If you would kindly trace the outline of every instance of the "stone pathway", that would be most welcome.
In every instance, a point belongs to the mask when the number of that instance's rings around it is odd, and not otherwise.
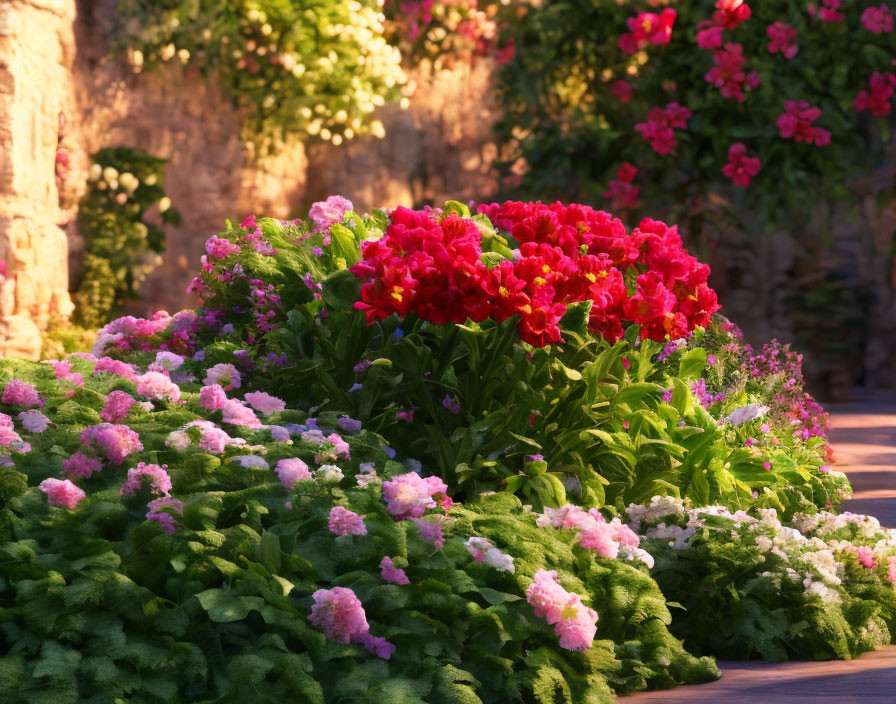
[[[896,704],[896,644],[864,655],[853,661],[767,663],[761,662],[718,662],[724,676],[715,683],[633,695],[620,699],[627,704],[638,704],[642,702],[760,704]],[[834,429],[831,435],[838,469],[848,474],[854,490],[853,499],[845,503],[844,510],[877,516],[883,526],[896,528],[896,399],[875,396],[853,403],[830,407]]]

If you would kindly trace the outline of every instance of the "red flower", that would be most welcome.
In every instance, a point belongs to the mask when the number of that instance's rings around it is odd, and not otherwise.
[[[619,40],[619,47],[625,53],[631,54],[652,44],[659,46],[668,44],[671,38],[672,30],[677,14],[675,9],[667,8],[660,13],[640,12],[636,17],[627,19],[627,23],[630,33],[622,35]]]
[[[555,291],[549,286],[543,286],[533,295],[531,303],[521,307],[520,312],[521,316],[518,331],[522,340],[536,347],[541,347],[559,342],[562,338],[559,323],[567,308],[562,304],[554,301]]]
[[[728,154],[729,161],[722,169],[724,175],[731,179],[735,185],[742,187],[747,187],[752,177],[756,176],[760,169],[761,164],[759,158],[747,156],[746,146],[743,143],[737,142],[730,146]]]
[[[797,142],[814,143],[818,146],[827,146],[830,142],[830,132],[811,124],[821,116],[820,108],[810,106],[806,101],[785,101],[785,112],[780,115],[777,121],[780,136],[786,138],[794,138]]]
[[[874,116],[878,117],[889,116],[892,107],[890,101],[896,90],[896,74],[883,74],[875,72],[869,80],[869,91],[860,91],[855,98],[853,105],[856,110],[860,112],[868,110]]]
[[[770,53],[776,53],[780,51],[787,59],[792,59],[798,52],[797,38],[798,34],[797,30],[793,27],[781,21],[776,21],[767,28],[767,35],[770,39],[767,48]]]
[[[698,24],[699,31],[696,36],[698,47],[704,49],[717,49],[722,48],[724,27],[715,25],[708,21],[704,21]]]
[[[620,80],[613,83],[611,90],[612,93],[620,102],[624,104],[630,101],[633,96],[633,91],[629,83],[623,80]]]
[[[735,28],[741,23],[747,20],[751,15],[751,8],[742,0],[718,0],[715,5],[717,9],[713,16],[713,23],[717,26],[730,30]]]

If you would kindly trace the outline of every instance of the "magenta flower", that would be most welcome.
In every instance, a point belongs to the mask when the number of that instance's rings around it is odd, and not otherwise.
[[[781,138],[794,138],[797,142],[814,143],[818,146],[827,146],[830,142],[830,132],[821,128],[815,127],[811,124],[821,116],[820,108],[810,106],[806,101],[797,101],[787,100],[785,104],[785,112],[778,117],[777,124]]]
[[[885,3],[877,7],[872,6],[865,9],[861,16],[861,22],[865,29],[875,34],[890,34],[893,30],[893,15]]]
[[[351,589],[342,587],[336,587],[328,590],[321,589],[314,592],[312,596],[314,600],[309,620],[312,624],[323,630],[328,640],[339,643],[359,642],[361,637],[370,632],[363,606]]]
[[[446,518],[444,515],[432,515],[425,517],[412,519],[419,532],[422,539],[432,543],[436,550],[441,550],[444,543],[444,539],[442,530],[442,526]]]
[[[124,391],[118,390],[114,390],[108,395],[103,409],[100,414],[103,421],[110,423],[117,423],[125,418],[129,410],[137,402],[131,395]]]
[[[635,129],[643,138],[651,143],[651,147],[661,156],[665,156],[674,152],[677,142],[674,129],[687,129],[687,122],[690,118],[692,113],[688,108],[680,106],[673,101],[664,108],[655,107],[651,109],[646,122],[636,124]]]
[[[767,46],[769,53],[780,53],[788,59],[792,59],[798,52],[798,48],[797,39],[798,33],[797,29],[782,21],[777,21],[768,27],[766,33],[770,40]]]
[[[183,505],[181,501],[169,496],[164,496],[153,500],[146,505],[149,509],[146,515],[146,520],[154,520],[160,523],[164,529],[166,533],[171,534],[175,532],[175,518],[171,514],[164,511],[164,509],[172,510],[182,515],[183,511]]]
[[[756,176],[760,169],[761,164],[759,158],[747,156],[746,146],[740,142],[736,142],[730,146],[728,154],[729,162],[723,166],[722,170],[723,174],[732,180],[734,184],[740,187],[747,187],[752,177]]]
[[[383,483],[382,492],[383,499],[387,502],[387,510],[395,520],[402,520],[410,518],[417,518],[423,515],[427,509],[435,508],[438,504],[447,509],[452,505],[451,499],[447,497],[447,485],[437,477],[423,478],[414,472],[408,472]]]
[[[170,493],[172,486],[170,477],[166,470],[168,465],[147,464],[141,461],[136,468],[129,469],[127,479],[120,489],[120,495],[131,495],[147,482],[150,492],[166,496]]]
[[[385,556],[381,561],[380,565],[381,571],[381,577],[387,582],[400,585],[408,584],[409,580],[404,570],[394,567],[391,557]]]
[[[159,372],[147,372],[137,377],[136,381],[137,393],[146,398],[152,400],[162,400],[167,399],[172,402],[176,402],[180,400],[180,389],[166,374]]]
[[[367,530],[362,517],[355,513],[341,506],[334,506],[331,510],[329,516],[328,527],[330,531],[339,536],[358,535],[367,535]]]
[[[76,453],[62,461],[62,466],[69,478],[89,478],[93,473],[101,471],[102,467],[100,460],[86,456],[82,453]]]
[[[611,93],[623,104],[628,103],[633,97],[633,90],[630,84],[623,80],[619,80],[614,82],[611,88]]]
[[[239,246],[226,239],[221,238],[217,236],[213,236],[205,242],[205,248],[211,261],[223,259],[231,255],[239,253],[241,250]]]
[[[94,445],[105,450],[109,460],[115,464],[120,464],[126,457],[135,452],[142,451],[143,447],[138,434],[125,425],[116,425],[108,423],[103,423],[98,425],[90,426],[83,431],[80,436],[81,442],[86,445]]]
[[[17,379],[13,379],[5,386],[2,396],[2,401],[4,404],[27,407],[43,405],[38,393],[34,386],[24,381]]]
[[[136,382],[136,372],[133,366],[106,356],[97,360],[93,372],[94,376],[104,372],[120,376],[132,382]]]
[[[841,0],[821,0],[821,7],[819,8],[813,4],[809,6],[809,12],[811,16],[816,17],[826,22],[841,22],[846,20],[845,15],[839,11],[841,6]]]
[[[869,80],[869,91],[859,91],[852,105],[857,112],[868,111],[875,117],[884,117],[890,115],[892,107],[890,102],[896,90],[896,74],[885,74],[874,72]]]
[[[75,485],[69,479],[61,480],[53,478],[49,478],[42,481],[39,485],[39,489],[46,494],[50,505],[70,509],[74,509],[81,500],[85,498],[86,493]]]

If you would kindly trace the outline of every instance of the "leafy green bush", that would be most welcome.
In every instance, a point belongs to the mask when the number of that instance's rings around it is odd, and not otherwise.
[[[896,640],[896,551],[893,530],[883,530],[875,518],[852,514],[797,514],[789,524],[782,524],[773,510],[733,514],[721,507],[698,508],[667,498],[655,497],[649,505],[629,506],[628,513],[634,528],[642,532],[642,545],[655,557],[656,565],[651,571],[667,598],[680,604],[685,611],[677,611],[671,629],[692,649],[721,657],[739,659],[759,657],[769,660],[851,658]]]
[[[150,271],[161,263],[160,253],[165,249],[165,235],[161,227],[144,221],[147,211],[156,205],[163,223],[179,224],[179,213],[170,207],[170,201],[164,192],[164,168],[167,161],[127,148],[108,148],[95,153],[89,173],[88,189],[78,205],[78,227],[85,243],[83,270],[75,286],[75,322],[83,327],[95,328],[107,322],[113,314],[119,313],[124,301],[138,297],[139,286]]]
[[[406,467],[389,459],[382,439],[332,413],[313,418],[289,408],[273,412],[262,427],[219,426],[221,411],[208,411],[195,383],[182,378],[180,403],[163,400],[152,386],[160,377],[87,356],[52,365],[4,361],[0,365],[4,409],[13,413],[37,400],[20,382],[34,383],[40,395],[41,411],[24,411],[4,429],[20,430],[30,447],[3,435],[9,453],[0,465],[0,674],[0,694],[4,702],[194,702],[242,698],[273,703],[290,696],[306,702],[369,701],[378,697],[390,702],[610,702],[616,693],[712,679],[719,675],[711,661],[692,658],[666,630],[670,617],[661,594],[645,570],[618,559],[603,558],[577,544],[575,534],[538,527],[535,515],[511,495],[483,496],[468,505],[428,511],[422,520],[444,528],[444,545],[434,545],[414,520],[395,520],[377,482],[408,473]],[[578,592],[598,613],[596,640],[584,653],[560,648],[553,632],[526,601],[526,589],[539,569],[556,569],[565,588]],[[383,661],[355,643],[332,642],[309,619],[317,589],[350,588],[363,605],[371,633],[396,647]],[[84,430],[108,417],[137,434],[141,446],[105,444],[95,451]],[[476,561],[464,542],[477,535],[511,556],[512,571]],[[334,535],[333,506],[353,510],[363,521],[366,535]],[[409,584],[389,583],[379,574],[385,555],[405,571]],[[281,459],[318,469],[306,479],[287,478]],[[55,498],[48,482],[71,477],[81,491]],[[337,441],[316,434],[327,426],[352,429]],[[144,462],[155,466],[152,483],[134,476]],[[114,448],[126,455],[117,465],[105,455]],[[225,446],[214,447],[209,433],[228,438]],[[161,355],[159,363],[176,364],[173,355]],[[334,460],[343,474],[331,474]]]
[[[368,131],[383,137],[382,124],[370,117],[376,106],[400,97],[399,87],[405,82],[398,50],[390,46],[383,37],[381,3],[370,0],[340,0],[333,2],[314,2],[307,0],[127,0],[117,3],[112,40],[123,50],[127,50],[132,67],[139,72],[170,61],[197,67],[205,77],[219,81],[237,106],[245,111],[245,138],[266,149],[290,137],[310,135],[337,144]]]

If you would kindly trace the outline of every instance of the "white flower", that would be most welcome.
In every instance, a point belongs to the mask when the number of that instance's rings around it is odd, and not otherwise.
[[[335,465],[325,464],[319,467],[314,473],[315,478],[320,482],[324,484],[336,484],[342,480],[344,475],[341,469]]]
[[[763,416],[771,409],[767,406],[756,404],[748,404],[748,405],[738,408],[731,412],[724,420],[734,426],[737,426]]]
[[[491,548],[485,554],[484,563],[489,565],[499,570],[515,573],[515,567],[513,557],[500,551],[496,548]]]
[[[260,457],[252,455],[247,455],[241,456],[232,457],[230,461],[239,465],[245,468],[256,468],[269,469],[269,465],[267,461]]]
[[[191,445],[191,441],[187,433],[181,430],[177,430],[170,433],[167,438],[165,444],[177,450],[184,450]]]
[[[24,429],[30,432],[37,433],[41,433],[46,430],[50,423],[49,418],[37,410],[30,410],[19,413],[18,418],[22,423]]]

